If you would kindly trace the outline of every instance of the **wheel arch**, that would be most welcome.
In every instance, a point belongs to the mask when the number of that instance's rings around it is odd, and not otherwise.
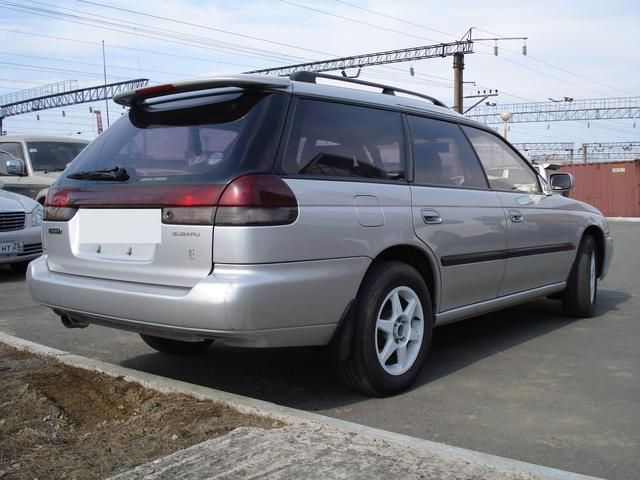
[[[34,198],[36,201],[42,205],[44,205],[49,189],[49,187],[48,187],[39,191]]]
[[[591,225],[585,229],[581,238],[581,242],[586,236],[590,236],[595,239],[596,245],[596,250],[597,272],[598,277],[602,276],[603,264],[604,266],[605,246],[605,238],[604,233],[601,228],[595,225]]]
[[[418,271],[424,280],[429,291],[434,315],[438,310],[438,304],[440,285],[437,265],[434,259],[422,249],[415,245],[396,245],[385,249],[376,256],[369,268],[378,261],[386,260],[389,261],[399,261],[405,263],[414,268]]]
[[[438,267],[434,256],[416,245],[402,244],[388,247],[380,252],[373,260],[364,274],[363,279],[376,264],[381,261],[397,261],[402,262],[416,269],[426,283],[430,296],[432,306],[433,322],[437,311],[440,292],[440,280]],[[330,341],[329,345],[335,356],[340,361],[345,361],[350,353],[354,326],[355,298],[347,306]]]

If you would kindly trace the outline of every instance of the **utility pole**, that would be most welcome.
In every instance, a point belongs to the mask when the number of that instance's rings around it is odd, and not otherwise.
[[[464,53],[454,53],[453,58],[454,80],[454,103],[453,110],[461,114],[463,113],[463,81],[464,59]]]
[[[105,90],[106,90],[107,82],[106,66],[105,53],[105,49],[104,40],[102,40],[103,65],[104,79]],[[108,98],[105,98],[106,113],[107,121],[107,127],[110,127],[109,112]]]
[[[470,28],[459,41],[379,52],[330,59],[277,67],[249,71],[244,73],[254,74],[254,73],[270,75],[287,76],[299,71],[321,72],[334,71],[344,71],[353,68],[361,69],[365,67],[415,61],[425,59],[453,56],[454,82],[454,110],[463,114],[463,83],[464,55],[473,53],[473,46],[475,41],[492,41],[496,43],[507,40],[519,40],[526,41],[527,37],[507,37],[472,39],[473,28]],[[523,54],[526,54],[526,45],[523,45]],[[497,49],[493,53],[497,55]]]

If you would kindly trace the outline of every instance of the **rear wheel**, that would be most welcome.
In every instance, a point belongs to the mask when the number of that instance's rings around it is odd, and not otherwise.
[[[173,355],[186,355],[200,352],[206,349],[214,340],[206,340],[194,342],[188,342],[141,334],[140,335],[143,341],[152,348],[163,353]]]
[[[593,236],[587,235],[582,240],[575,261],[568,279],[567,286],[563,295],[563,308],[566,314],[577,317],[590,317],[594,315],[597,298],[597,247]]]
[[[406,389],[412,384],[422,368],[431,342],[432,322],[432,310],[429,293],[424,281],[420,274],[410,266],[400,262],[385,261],[374,265],[363,281],[356,300],[355,323],[350,352],[346,360],[335,362],[337,371],[342,380],[353,389],[369,394],[381,396],[394,394]]]

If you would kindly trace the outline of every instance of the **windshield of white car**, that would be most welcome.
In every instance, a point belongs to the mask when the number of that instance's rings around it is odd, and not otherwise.
[[[49,172],[61,171],[86,147],[86,143],[70,142],[67,143],[63,142],[41,141],[39,142],[28,142],[27,147],[31,161],[31,166],[34,171]]]

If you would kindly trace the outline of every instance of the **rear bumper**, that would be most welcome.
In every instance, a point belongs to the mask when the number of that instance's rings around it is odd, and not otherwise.
[[[189,340],[212,338],[234,345],[260,347],[319,345],[327,344],[348,304],[355,296],[371,259],[363,257],[342,259],[255,265],[216,265],[212,274],[190,288],[165,286],[101,279],[49,271],[46,255],[30,264],[27,274],[28,285],[33,298],[61,313],[89,322],[127,330],[178,339]]]

